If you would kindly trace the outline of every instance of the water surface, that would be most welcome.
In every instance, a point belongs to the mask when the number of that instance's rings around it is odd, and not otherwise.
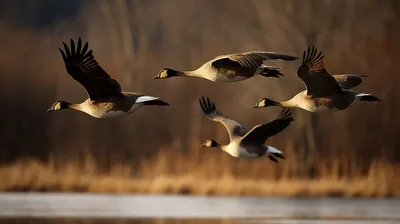
[[[400,223],[400,199],[342,199],[320,198],[282,198],[260,197],[211,197],[140,195],[110,195],[32,193],[34,194],[0,194],[0,223],[111,223],[184,223],[191,224],[202,223],[207,224],[232,223],[243,224],[247,223],[286,224],[292,223],[301,224],[341,224],[345,223],[356,224]]]

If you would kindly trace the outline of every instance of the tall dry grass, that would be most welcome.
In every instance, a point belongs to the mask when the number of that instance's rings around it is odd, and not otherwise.
[[[101,171],[91,155],[87,155],[83,161],[79,162],[69,161],[62,165],[54,157],[46,164],[40,161],[31,159],[21,160],[0,169],[0,175],[3,180],[0,185],[0,191],[75,192],[102,193],[136,193],[159,194],[224,195],[271,196],[315,196],[338,197],[400,197],[400,182],[397,177],[400,170],[400,164],[391,164],[381,161],[373,161],[366,171],[356,166],[350,161],[336,160],[329,162],[322,162],[318,164],[318,178],[306,179],[297,177],[294,168],[296,168],[295,161],[291,159],[274,167],[264,158],[265,165],[247,166],[243,163],[238,165],[242,170],[221,169],[221,161],[210,160],[201,164],[196,164],[186,157],[178,155],[173,162],[180,167],[173,167],[167,162],[172,158],[163,152],[154,159],[143,161],[140,167],[135,168],[130,165],[117,164],[112,166],[111,170],[105,173]]]
[[[347,1],[264,1],[258,0],[206,1],[134,1],[121,0],[117,1],[91,1],[82,5],[74,15],[53,20],[46,26],[19,25],[11,20],[21,18],[12,16],[0,21],[0,76],[3,80],[0,95],[2,114],[0,118],[1,177],[7,180],[0,188],[4,190],[68,190],[148,192],[184,192],[218,194],[244,194],[321,195],[326,194],[378,196],[398,195],[399,186],[395,177],[400,157],[397,133],[400,121],[397,115],[399,95],[397,71],[400,31],[399,27],[398,2],[389,0]],[[267,63],[282,66],[285,76],[279,79],[258,77],[238,83],[220,84],[198,79],[172,79],[155,81],[151,78],[163,68],[191,69],[220,54],[254,50],[276,51],[300,56],[309,43],[314,43],[324,51],[327,69],[333,73],[357,73],[366,72],[371,75],[357,90],[374,93],[384,100],[378,104],[360,103],[345,111],[313,114],[299,110],[293,110],[295,122],[285,131],[270,139],[267,143],[284,151],[288,158],[277,165],[265,160],[237,160],[219,151],[198,148],[204,139],[213,138],[222,143],[227,142],[227,134],[221,125],[208,121],[201,112],[197,99],[202,95],[209,96],[223,113],[249,127],[275,118],[280,110],[276,108],[255,110],[251,108],[258,98],[267,97],[279,100],[287,99],[305,87],[295,75],[299,62],[272,61]],[[80,113],[69,111],[48,114],[45,110],[56,100],[79,102],[85,100],[85,91],[67,75],[57,48],[62,42],[79,36],[88,41],[102,67],[121,83],[124,89],[160,96],[171,104],[171,108],[145,108],[130,116],[108,120],[97,120]],[[34,20],[42,15],[32,8],[31,14],[26,14],[24,21]],[[53,7],[37,3],[42,7]]]

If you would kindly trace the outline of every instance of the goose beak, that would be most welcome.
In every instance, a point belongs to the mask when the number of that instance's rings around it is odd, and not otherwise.
[[[155,79],[160,79],[159,75],[157,75],[153,77],[153,81]]]
[[[199,146],[201,147],[205,147],[206,145],[207,144],[203,143]]]
[[[260,108],[258,105],[258,104],[252,107],[253,108]]]
[[[53,110],[52,106],[51,108],[47,109],[47,112],[53,111]]]

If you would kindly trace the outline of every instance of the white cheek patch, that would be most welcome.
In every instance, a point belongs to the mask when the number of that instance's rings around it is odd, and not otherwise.
[[[163,72],[160,76],[160,78],[167,78],[168,76],[169,75],[165,72]]]

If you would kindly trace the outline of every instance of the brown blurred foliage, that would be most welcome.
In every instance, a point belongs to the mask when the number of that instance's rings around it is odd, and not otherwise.
[[[185,175],[190,174],[216,178],[226,175],[249,178],[316,177],[329,174],[330,169],[338,176],[366,175],[375,161],[386,164],[397,164],[400,160],[398,130],[400,119],[396,116],[400,108],[397,103],[399,96],[397,72],[400,47],[400,2],[392,0],[341,1],[325,0],[288,0],[282,1],[250,0],[168,0],[73,1],[68,6],[48,1],[30,0],[28,11],[17,6],[19,1],[3,3],[8,12],[0,18],[0,75],[3,81],[0,91],[0,101],[2,106],[0,148],[1,163],[6,166],[22,159],[37,159],[55,169],[73,164],[83,170],[94,170],[98,173],[107,173],[118,167],[127,167],[129,176],[150,178],[162,175]],[[313,114],[300,110],[293,110],[295,121],[288,129],[269,140],[268,144],[283,151],[288,158],[276,165],[266,159],[250,160],[238,160],[220,151],[198,147],[205,139],[212,138],[223,144],[228,141],[227,133],[222,125],[207,120],[200,110],[197,99],[203,95],[210,97],[222,113],[244,124],[248,127],[274,119],[279,113],[279,108],[251,109],[258,98],[267,97],[278,100],[288,99],[305,87],[295,74],[300,62],[267,61],[268,65],[280,65],[285,76],[279,79],[259,77],[236,83],[222,84],[199,79],[176,78],[165,80],[151,80],[164,67],[187,70],[196,68],[206,61],[221,54],[255,50],[275,51],[300,56],[308,45],[313,43],[324,51],[327,69],[332,73],[366,73],[370,75],[357,90],[376,95],[383,100],[378,104],[361,102],[344,111]],[[122,84],[123,90],[141,92],[161,97],[172,105],[168,108],[144,108],[129,116],[106,120],[98,120],[82,113],[71,111],[47,113],[46,109],[55,101],[62,100],[77,103],[87,98],[84,89],[67,74],[58,48],[65,42],[80,37],[88,41],[100,65]]]

